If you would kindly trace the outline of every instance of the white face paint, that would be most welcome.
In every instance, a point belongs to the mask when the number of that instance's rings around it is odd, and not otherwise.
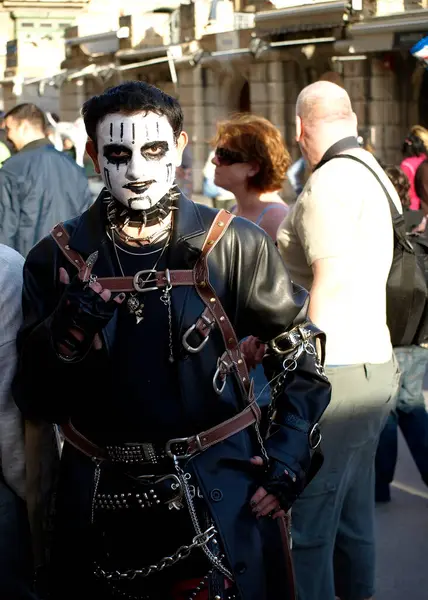
[[[176,168],[179,162],[173,132],[166,116],[141,112],[133,115],[127,115],[119,113],[108,115],[99,123],[97,129],[98,159],[102,178],[106,186],[115,198],[129,208],[136,210],[146,210],[156,205],[173,185]]]

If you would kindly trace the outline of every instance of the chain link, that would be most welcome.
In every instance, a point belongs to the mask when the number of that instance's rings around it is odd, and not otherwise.
[[[125,571],[113,570],[115,571],[106,571],[97,564],[95,568],[95,575],[110,580],[127,580],[131,581],[138,577],[144,578],[156,572],[159,572],[167,568],[188,557],[195,548],[201,547],[205,547],[208,542],[215,536],[216,531],[213,525],[205,531],[195,535],[190,545],[183,545],[178,548],[175,553],[170,556],[164,557],[157,563],[140,569],[132,569]]]
[[[190,517],[195,531],[197,535],[201,535],[201,530],[192,498],[183,469],[180,466],[176,457],[174,457],[174,465],[183,490]],[[221,561],[214,553],[210,551],[206,544],[201,546],[201,548],[204,553],[213,566],[229,579],[233,582],[233,574],[225,567]]]
[[[171,295],[171,291],[172,287],[168,282],[168,284],[160,298],[161,301],[166,305],[168,313],[169,342],[169,362],[172,363],[174,362],[173,335],[172,324],[172,318]]]

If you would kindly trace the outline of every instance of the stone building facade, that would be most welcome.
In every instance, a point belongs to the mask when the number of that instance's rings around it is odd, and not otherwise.
[[[89,33],[81,26],[67,30],[65,41],[67,52],[58,75],[47,82],[46,90],[52,82],[59,93],[59,110],[61,119],[71,121],[77,118],[83,101],[107,87],[131,79],[149,81],[179,98],[185,114],[185,126],[191,140],[195,192],[201,192],[203,170],[217,122],[235,112],[248,111],[267,117],[280,129],[294,158],[300,155],[294,139],[295,105],[298,93],[304,86],[323,77],[343,85],[349,92],[357,115],[361,134],[372,143],[379,158],[388,163],[399,162],[402,141],[411,125],[421,123],[428,126],[428,86],[427,73],[410,54],[409,48],[428,31],[428,0],[277,0],[271,3],[246,0],[190,0],[142,15],[141,10],[125,12],[116,15],[116,25]],[[105,52],[89,51],[94,43],[107,43]]]

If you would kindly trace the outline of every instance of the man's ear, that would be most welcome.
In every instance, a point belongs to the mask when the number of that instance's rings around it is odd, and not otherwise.
[[[96,149],[93,141],[89,139],[86,144],[86,150],[92,161],[94,165],[95,171],[95,172],[99,174],[100,173],[100,169],[98,159],[98,153]]]
[[[302,120],[300,116],[296,115],[296,142],[299,143],[302,137],[303,131],[303,125]]]
[[[182,156],[184,150],[188,143],[188,137],[187,133],[183,131],[184,132],[181,132],[177,141],[177,147],[176,145],[177,153],[177,157],[178,159],[177,164],[179,165],[181,164]]]

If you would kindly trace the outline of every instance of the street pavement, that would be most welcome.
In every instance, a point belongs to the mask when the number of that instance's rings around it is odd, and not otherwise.
[[[399,459],[392,491],[392,503],[377,506],[377,533],[378,571],[376,600],[428,600],[428,489],[421,480],[404,440],[400,435],[399,444]],[[428,407],[428,375],[425,379],[425,397]]]
[[[377,578],[375,600],[428,600],[428,489],[421,480],[404,440],[400,434],[399,441],[399,457],[392,489],[392,502],[376,506],[377,544]],[[193,198],[196,202],[211,205],[208,199],[198,195]],[[428,407],[428,372],[425,381],[425,394]]]

